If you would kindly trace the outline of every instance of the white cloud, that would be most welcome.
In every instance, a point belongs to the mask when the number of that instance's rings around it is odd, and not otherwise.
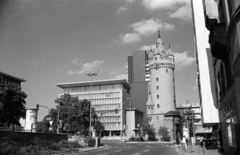
[[[126,11],[127,9],[127,8],[123,6],[119,8],[117,12],[120,13],[123,11]]]
[[[167,9],[172,9],[176,7],[176,5],[180,4],[185,5],[190,3],[190,0],[143,0],[142,4],[148,9],[154,10],[162,8]]]
[[[108,74],[115,74],[116,72],[117,71],[113,71]]]
[[[196,85],[191,89],[193,90],[197,90],[198,88],[198,86]]]
[[[126,3],[130,3],[136,1],[134,0],[126,0]]]
[[[181,19],[186,21],[190,21],[192,19],[192,15],[191,6],[189,5],[185,5],[187,6],[183,6],[179,8],[174,12],[170,14],[170,18],[176,18]]]
[[[70,70],[67,74],[71,75],[74,74],[82,74],[90,71],[94,71],[96,69],[101,67],[101,66],[104,62],[105,61],[96,60],[95,61],[83,64],[81,68],[82,69],[78,71]]]
[[[160,21],[162,20],[152,18],[147,20],[144,19],[141,21],[131,24],[130,26],[133,30],[133,32],[131,33],[127,33],[124,35],[120,34],[120,39],[122,42],[123,43],[132,43],[140,41],[142,36],[146,36],[145,37],[153,34],[157,32],[158,28],[161,30],[165,29],[166,30],[172,30],[174,29],[174,25],[167,23]]]
[[[78,62],[77,58],[76,60],[75,58],[72,62],[73,64],[77,64]]]
[[[194,57],[190,57],[187,55],[187,51],[186,51],[182,53],[173,53],[175,61],[175,66],[177,70],[182,69],[187,66],[189,66],[194,63],[195,59]]]
[[[120,34],[120,39],[122,42],[123,43],[132,43],[140,41],[141,39],[139,35],[140,34],[134,33],[128,33],[124,35]]]
[[[120,74],[122,75],[118,75],[113,78],[120,79],[126,79],[127,81],[128,77],[127,74]]]
[[[140,48],[139,49],[139,50],[143,50],[150,51],[152,47],[153,52],[156,47],[156,44],[151,44],[153,45],[145,45]]]

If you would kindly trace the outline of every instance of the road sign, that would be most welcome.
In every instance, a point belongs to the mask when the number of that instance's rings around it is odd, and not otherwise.
[[[46,120],[50,121],[51,119],[51,117],[46,117]]]

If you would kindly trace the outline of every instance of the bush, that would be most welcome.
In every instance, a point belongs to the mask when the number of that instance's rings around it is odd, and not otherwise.
[[[140,138],[138,137],[134,137],[134,141],[140,141]]]
[[[130,137],[129,140],[130,141],[134,141],[134,137]]]
[[[61,144],[56,143],[52,143],[54,144],[51,144],[50,149],[53,150],[60,150],[61,148]]]
[[[168,135],[166,135],[161,139],[164,141],[170,141],[171,139],[172,138]]]
[[[3,137],[0,141],[0,154],[3,155],[15,155],[16,153],[19,149],[19,148],[12,140],[11,142],[11,138],[7,137]]]

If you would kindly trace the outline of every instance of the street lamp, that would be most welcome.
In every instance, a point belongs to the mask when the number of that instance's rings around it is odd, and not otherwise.
[[[90,131],[92,129],[91,124],[91,106],[92,92],[92,76],[96,76],[98,75],[94,72],[90,72],[92,73],[87,73],[87,75],[91,77],[91,89],[90,102]],[[89,130],[89,134],[90,136],[90,132]]]

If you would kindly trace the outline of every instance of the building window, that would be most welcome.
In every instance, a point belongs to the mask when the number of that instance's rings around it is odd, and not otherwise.
[[[159,90],[159,86],[156,86],[156,89]]]
[[[158,77],[157,79],[156,77],[156,81],[159,81]]]
[[[155,57],[155,60],[157,60],[157,57]]]
[[[157,119],[158,121],[158,117],[157,115]]]
[[[157,106],[158,109],[160,107],[158,103]]]
[[[159,99],[159,95],[157,95],[157,99]]]

